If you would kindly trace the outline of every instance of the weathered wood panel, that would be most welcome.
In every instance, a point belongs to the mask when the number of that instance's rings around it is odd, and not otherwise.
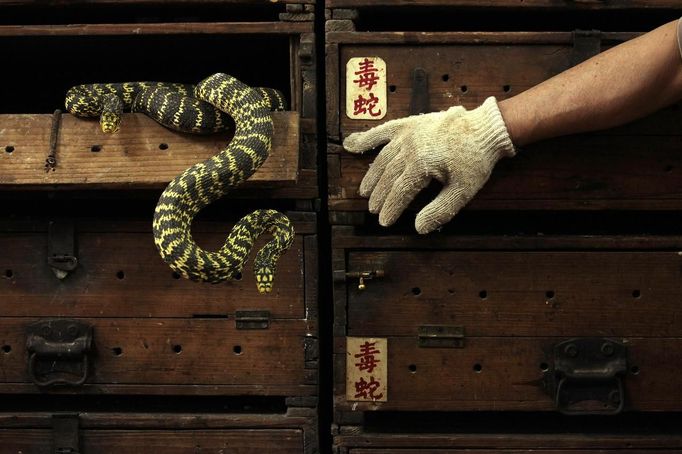
[[[47,317],[56,316],[79,317],[233,317],[236,310],[270,310],[273,318],[305,318],[307,313],[304,295],[304,255],[303,238],[299,234],[290,250],[280,258],[273,294],[264,295],[258,294],[253,273],[253,259],[248,261],[242,273],[242,279],[216,284],[196,283],[177,276],[162,260],[155,246],[150,232],[128,233],[85,232],[77,235],[79,266],[64,280],[57,279],[47,263],[47,233],[6,233],[0,237],[0,248],[3,252],[0,262],[0,309],[4,317]],[[218,249],[224,241],[226,233],[213,232],[196,234],[197,241],[209,249]],[[252,256],[268,240],[263,238],[257,244]]]
[[[551,346],[566,338],[528,337],[466,337],[464,348],[420,348],[415,337],[388,337],[388,401],[374,403],[345,401],[345,375],[346,365],[345,338],[335,339],[335,396],[337,410],[349,412],[398,410],[405,411],[501,411],[505,410],[550,411],[556,410],[553,397],[543,391],[543,370],[550,361],[545,352],[550,352]],[[635,367],[623,381],[626,395],[625,408],[629,410],[652,411],[682,411],[682,396],[679,391],[677,376],[682,372],[682,338],[648,338],[630,337],[626,339],[629,351],[629,365]]]
[[[313,22],[181,22],[177,23],[102,24],[37,25],[6,25],[0,26],[0,36],[80,36],[153,35],[204,34],[252,34],[256,33],[285,34],[312,33],[313,29]]]
[[[142,114],[125,114],[120,131],[115,134],[102,134],[98,122],[79,119],[69,115],[63,115],[56,151],[57,165],[55,171],[45,172],[45,161],[50,151],[51,115],[33,115],[0,115],[0,185],[4,187],[20,188],[45,186],[66,188],[85,187],[115,188],[162,187],[188,167],[214,155],[226,146],[231,137],[230,133],[205,136],[183,134],[168,130]],[[253,186],[292,184],[297,181],[299,157],[299,115],[295,112],[273,113],[275,130],[272,153],[263,165],[246,184]]]
[[[421,448],[409,449],[351,449],[348,454],[532,454],[566,454],[567,450],[549,449],[536,449],[532,448],[525,450],[495,449],[478,449],[474,450],[470,449],[425,449]],[[680,453],[679,449],[648,450],[636,449],[630,450],[629,448],[628,453],[637,454],[644,454],[653,453],[667,454]],[[580,452],[586,454],[619,454],[623,450],[613,449],[602,449],[596,448],[581,450]]]
[[[679,306],[682,299],[682,255],[677,252],[475,252],[396,251],[392,252],[353,252],[349,254],[348,271],[384,270],[385,276],[367,282],[365,290],[360,290],[351,282],[348,287],[348,335],[362,337],[417,336],[419,326],[437,324],[464,326],[467,336],[607,336],[682,337],[682,313]]]

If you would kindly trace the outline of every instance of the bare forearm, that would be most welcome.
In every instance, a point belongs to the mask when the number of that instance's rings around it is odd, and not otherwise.
[[[600,54],[516,96],[500,102],[499,107],[514,144],[520,146],[553,137],[607,128],[623,124],[651,113],[682,98],[682,63],[676,37],[677,20]]]

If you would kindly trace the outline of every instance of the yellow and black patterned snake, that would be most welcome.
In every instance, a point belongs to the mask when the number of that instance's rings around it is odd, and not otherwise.
[[[200,210],[249,178],[262,164],[270,153],[273,130],[271,111],[285,109],[284,96],[276,90],[263,88],[251,88],[229,75],[218,73],[205,79],[195,86],[182,84],[151,82],[140,82],[79,85],[68,90],[66,98],[66,108],[71,114],[81,117],[99,117],[103,132],[114,132],[118,130],[123,110],[129,110],[146,114],[168,128],[190,133],[211,133],[225,129],[229,121],[226,114],[234,119],[235,133],[230,143],[217,154],[203,162],[193,165],[171,181],[162,194],[155,209],[153,224],[154,241],[163,259],[174,271],[191,280],[215,283],[238,277],[254,243],[261,234],[267,231],[274,237],[256,253],[254,260],[254,272],[258,289],[262,293],[271,292],[278,258],[291,246],[294,236],[293,226],[285,215],[274,210],[257,210],[238,221],[229,234],[223,246],[217,252],[207,251],[197,245],[191,236],[191,222]]]

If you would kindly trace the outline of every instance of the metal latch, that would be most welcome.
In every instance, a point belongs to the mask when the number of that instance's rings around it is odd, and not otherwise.
[[[621,342],[605,338],[575,338],[556,344],[553,348],[553,365],[545,374],[545,382],[547,389],[554,398],[558,411],[567,414],[617,414],[623,410],[625,399],[623,381],[628,369],[627,347]]]
[[[597,30],[575,30],[573,33],[573,47],[571,57],[571,65],[575,66],[584,61],[600,53],[601,51],[601,32]]]
[[[236,329],[241,330],[245,330],[268,329],[270,325],[270,311],[236,311]]]
[[[72,271],[76,269],[78,262],[75,251],[75,229],[73,220],[66,219],[62,219],[57,221],[50,221],[48,228],[48,241],[47,262],[57,278],[64,279]]]
[[[371,271],[364,271],[346,272],[344,276],[346,280],[350,278],[351,279],[358,279],[358,289],[363,291],[366,287],[366,281],[376,278],[384,278],[385,274],[383,270],[375,270]]]
[[[409,108],[409,114],[412,115],[427,113],[431,111],[428,84],[428,73],[422,68],[414,68],[411,74],[411,80],[412,84],[411,91],[411,96]]]
[[[460,326],[426,325],[418,327],[418,346],[422,348],[463,348],[465,335],[464,332],[464,327]]]
[[[53,440],[53,453],[58,454],[80,454],[79,443],[79,418],[78,414],[56,414],[52,416]]]
[[[51,319],[33,323],[27,327],[28,375],[35,384],[42,387],[57,385],[81,386],[89,376],[90,356],[93,350],[93,326],[75,320],[63,319]]]

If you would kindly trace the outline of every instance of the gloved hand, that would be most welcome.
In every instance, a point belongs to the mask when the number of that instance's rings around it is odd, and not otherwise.
[[[390,121],[364,132],[350,134],[343,143],[346,150],[352,153],[361,153],[386,143],[361,182],[359,194],[364,197],[369,197],[369,212],[379,213],[379,223],[384,226],[392,225],[417,194],[434,179],[444,184],[440,194],[417,214],[415,224],[416,230],[422,234],[431,232],[450,220],[481,188],[488,179],[494,166],[501,157],[515,155],[515,150],[494,96],[490,97],[478,108],[467,112],[462,106],[452,107],[446,111],[408,117]]]

